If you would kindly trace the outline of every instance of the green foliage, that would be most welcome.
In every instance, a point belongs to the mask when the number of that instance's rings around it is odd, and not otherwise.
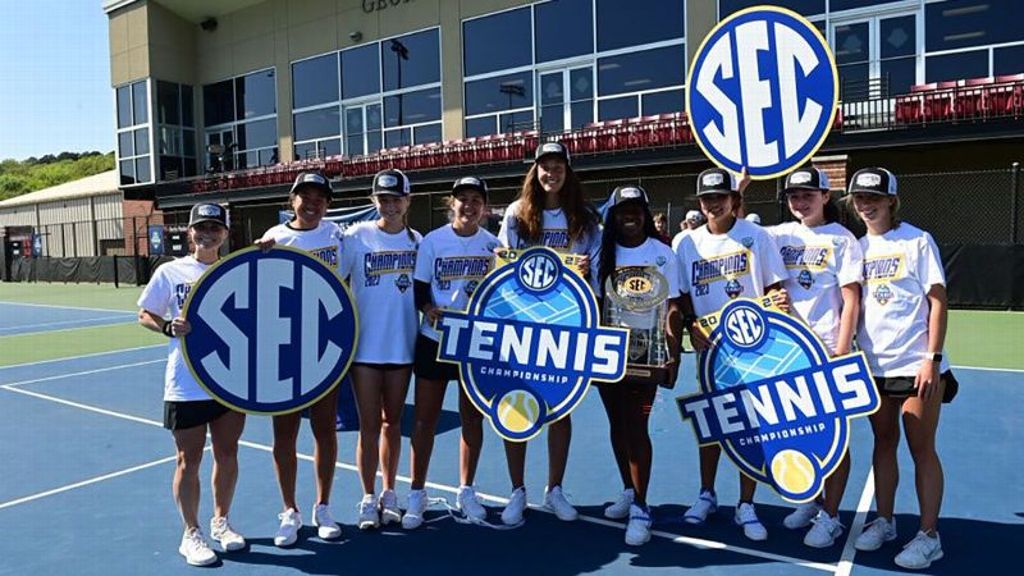
[[[0,201],[26,193],[39,190],[114,169],[114,152],[106,154],[94,151],[85,153],[63,152],[56,156],[49,154],[39,158],[32,157],[20,162],[7,158],[0,163]]]

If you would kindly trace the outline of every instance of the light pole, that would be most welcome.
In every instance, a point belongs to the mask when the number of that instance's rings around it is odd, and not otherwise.
[[[507,110],[512,110],[512,99],[514,95],[522,97],[525,96],[525,87],[519,82],[504,82],[499,87],[500,92],[508,95],[508,105]],[[509,131],[512,126],[512,114],[508,114],[509,119],[507,123],[505,131]]]
[[[402,81],[402,60],[409,60],[409,50],[402,42],[397,39],[390,40],[390,49],[396,54],[397,74],[397,89],[403,88]],[[404,122],[403,111],[403,95],[398,95],[398,125],[402,126]],[[409,142],[411,145],[411,136]]]

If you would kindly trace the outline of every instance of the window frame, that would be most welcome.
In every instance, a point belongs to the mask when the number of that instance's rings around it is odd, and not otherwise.
[[[119,187],[126,188],[150,185],[156,182],[156,167],[154,158],[156,150],[153,124],[154,84],[149,77],[113,86],[115,140],[115,163],[118,173]],[[135,98],[134,86],[144,82],[147,101],[147,107],[146,122],[139,124],[134,124]],[[119,127],[117,91],[125,86],[130,100],[129,109],[132,114],[132,124],[125,127]],[[149,151],[144,154],[138,154],[135,145],[135,132],[146,128],[148,135],[147,139]],[[120,142],[121,134],[130,134],[132,139],[132,155],[122,156]],[[132,161],[134,183],[124,183],[120,163]],[[137,171],[136,167],[141,161],[148,165],[149,179],[141,182],[137,179]]]

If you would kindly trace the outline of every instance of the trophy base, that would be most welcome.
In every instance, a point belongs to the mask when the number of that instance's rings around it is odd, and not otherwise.
[[[669,382],[669,369],[663,366],[628,364],[626,368],[626,378],[636,382],[648,384],[653,383],[666,388],[673,388],[676,382]]]

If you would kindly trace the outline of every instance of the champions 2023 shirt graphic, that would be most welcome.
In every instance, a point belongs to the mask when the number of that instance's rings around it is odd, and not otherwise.
[[[705,37],[690,66],[686,86],[686,106],[695,139],[707,157],[720,166],[738,173],[746,166],[752,178],[765,179],[780,176],[805,163],[823,143],[832,125],[838,102],[838,75],[830,48],[813,24],[790,10],[773,6],[757,6],[736,12],[723,20]]]
[[[503,438],[514,441],[525,441],[538,434],[544,426],[569,414],[583,398],[591,381],[616,382],[625,375],[629,331],[600,325],[596,298],[585,280],[564,265],[556,252],[543,246],[525,250],[517,260],[500,268],[485,278],[473,293],[465,312],[446,312],[436,325],[441,334],[438,360],[459,364],[462,385],[473,405],[490,420],[493,427]]]
[[[870,415],[878,409],[881,401],[862,352],[833,358],[812,330],[799,320],[769,306],[770,298],[737,300],[726,305],[719,314],[703,318],[700,325],[710,329],[711,347],[699,354],[698,373],[701,393],[677,399],[683,419],[691,422],[701,445],[718,443],[745,475],[772,486],[783,498],[796,502],[810,501],[820,493],[825,479],[838,467],[847,449],[852,418]]]
[[[335,270],[319,258],[296,248],[278,246],[265,253],[254,247],[237,252],[210,268],[191,290],[183,313],[193,329],[183,340],[184,358],[196,379],[216,400],[237,410],[257,414],[279,414],[297,411],[314,403],[333,389],[347,371],[353,357],[358,335],[358,317],[353,298]]]

